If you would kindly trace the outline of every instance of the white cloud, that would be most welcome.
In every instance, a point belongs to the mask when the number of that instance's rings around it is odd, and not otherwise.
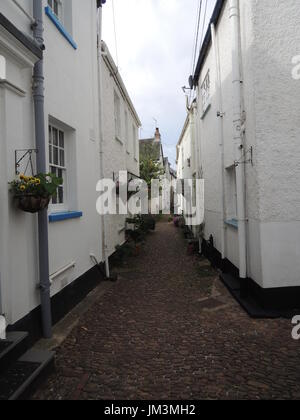
[[[180,135],[186,115],[185,100],[181,87],[187,85],[187,81],[191,71],[191,67],[198,0],[114,0],[115,8],[119,70],[143,124],[143,130],[142,135],[146,137],[153,135],[155,127],[153,116],[158,120],[166,153],[174,166],[176,152],[176,144]],[[117,59],[113,21],[112,0],[108,0],[103,7],[103,39],[107,44],[115,60]],[[215,0],[208,0],[208,12],[206,16],[210,17]]]

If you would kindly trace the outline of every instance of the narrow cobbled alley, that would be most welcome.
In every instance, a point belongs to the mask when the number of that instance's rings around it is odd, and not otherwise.
[[[109,286],[107,292],[92,305],[57,351],[56,371],[35,395],[34,399],[174,399],[233,399],[300,398],[299,343],[291,339],[291,322],[287,320],[251,320],[233,299],[219,280],[217,272],[211,269],[208,262],[186,252],[186,244],[181,230],[166,222],[160,222],[155,233],[150,234],[140,256],[131,259],[125,269],[121,268],[119,281]]]

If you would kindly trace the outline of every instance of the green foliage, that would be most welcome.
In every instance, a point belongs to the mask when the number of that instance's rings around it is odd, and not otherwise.
[[[130,238],[136,243],[144,241],[147,233],[151,230],[155,230],[155,221],[153,217],[149,215],[141,215],[143,216],[138,215],[133,218],[125,220],[129,224],[135,225],[133,230],[128,230],[127,233]]]
[[[129,224],[133,224],[135,230],[139,230],[145,233],[146,233],[151,230],[155,230],[155,219],[150,215],[138,215],[133,218],[130,218],[125,221]]]
[[[151,186],[151,181],[154,179],[159,179],[160,177],[163,173],[163,169],[161,168],[160,164],[156,159],[155,154],[151,146],[147,146],[144,150],[140,159],[140,177],[146,182],[149,187]]]
[[[47,198],[55,196],[57,191],[57,188],[63,184],[63,179],[57,177],[53,174],[49,173],[50,174],[39,174],[35,176],[28,177],[24,175],[22,175],[16,180],[10,183],[11,188],[11,192],[16,196],[33,195],[39,197]]]

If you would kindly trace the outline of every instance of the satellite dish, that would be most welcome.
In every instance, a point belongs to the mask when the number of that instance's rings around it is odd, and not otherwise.
[[[192,90],[194,86],[194,79],[192,75],[189,77],[189,85]]]

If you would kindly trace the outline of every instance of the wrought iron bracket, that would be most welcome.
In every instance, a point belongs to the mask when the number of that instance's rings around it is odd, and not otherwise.
[[[30,168],[32,173],[30,174],[34,175],[34,168],[33,164],[32,155],[38,153],[38,149],[23,149],[19,150],[15,150],[15,171],[16,175],[20,175],[20,171],[21,163],[24,162],[26,163],[24,174],[27,172],[28,168]]]

